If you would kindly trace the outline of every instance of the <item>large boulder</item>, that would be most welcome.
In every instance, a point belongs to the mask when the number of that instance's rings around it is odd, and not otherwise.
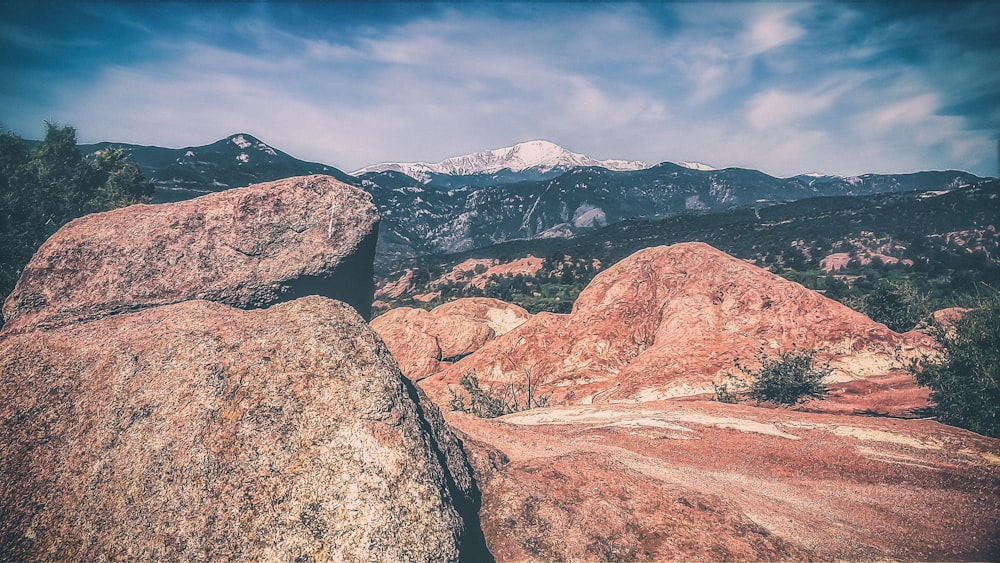
[[[521,307],[492,298],[463,298],[439,306],[428,312],[424,309],[403,307],[390,310],[372,321],[372,327],[382,336],[393,355],[399,362],[403,374],[415,381],[422,379],[473,353],[488,342],[513,330],[528,320],[532,316]]]
[[[475,486],[457,442],[434,408],[403,378],[381,340],[351,307],[322,297],[309,297],[250,312],[207,301],[189,301],[47,330],[5,334],[0,341],[0,548],[4,560],[244,560],[301,561],[324,560],[442,561],[478,554]]]
[[[7,330],[60,326],[70,322],[194,299],[204,299],[242,308],[258,308],[308,295],[322,295],[344,301],[368,318],[374,290],[373,261],[379,216],[368,194],[327,176],[296,177],[217,193],[182,202],[156,205],[138,205],[83,217],[69,223],[43,244],[26,267],[15,288],[2,307]]]
[[[309,176],[232,190],[177,204],[133,207],[74,220],[46,242],[29,264],[3,309],[7,322],[0,339],[0,559],[68,561],[124,560],[425,561],[490,558],[478,524],[479,493],[460,443],[434,405],[404,377],[382,341],[366,323],[373,291],[372,263],[378,216],[367,194],[324,176]]]
[[[652,400],[710,392],[713,384],[734,369],[734,359],[752,366],[759,351],[772,356],[795,349],[816,351],[818,361],[830,361],[835,373],[831,381],[847,381],[884,375],[905,365],[901,357],[930,342],[920,335],[900,335],[837,302],[701,243],[685,243],[641,250],[596,276],[579,296],[570,315],[542,313],[507,334],[488,343],[473,354],[421,383],[437,400],[446,400],[448,385],[454,386],[462,375],[474,371],[488,382],[517,383],[530,371],[540,393],[552,393],[554,402],[578,403]]]

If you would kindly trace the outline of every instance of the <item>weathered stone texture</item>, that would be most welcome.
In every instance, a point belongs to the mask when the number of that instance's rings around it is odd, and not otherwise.
[[[429,312],[423,309],[402,307],[390,310],[372,321],[372,327],[382,336],[393,355],[399,362],[404,375],[416,381],[433,374],[476,351],[488,342],[517,328],[532,316],[521,307],[491,298],[463,298],[441,305]]]
[[[463,457],[443,421],[422,417],[413,396],[380,339],[349,306],[321,297],[309,297],[257,311],[244,311],[205,301],[192,301],[45,331],[9,335],[0,340],[0,438],[4,454],[0,459],[1,551],[10,559],[73,560],[125,559],[162,560],[295,560],[300,557],[336,560],[423,561],[456,560],[466,531],[454,497],[469,496],[473,484]],[[449,436],[443,451],[431,433]]]
[[[641,250],[598,275],[579,296],[570,315],[538,314],[516,329],[485,344],[472,355],[420,383],[434,399],[444,400],[448,384],[454,386],[462,375],[475,370],[485,382],[523,381],[528,369],[540,383],[539,393],[553,393],[554,401],[574,403],[653,400],[712,392],[712,383],[735,371],[734,359],[753,366],[755,354],[761,351],[771,356],[796,349],[817,351],[817,361],[831,361],[835,381],[847,381],[884,375],[904,366],[899,358],[931,343],[921,334],[899,335],[842,304],[701,243],[685,243]]]
[[[2,307],[7,330],[57,326],[116,313],[196,299],[214,301],[241,308],[258,308],[308,295],[322,295],[347,302],[368,318],[374,289],[373,261],[379,216],[368,194],[325,175],[287,179],[229,190],[178,203],[134,206],[79,218],[66,225],[40,247]]]

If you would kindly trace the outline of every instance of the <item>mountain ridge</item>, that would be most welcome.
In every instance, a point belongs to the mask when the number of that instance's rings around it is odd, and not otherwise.
[[[574,237],[632,218],[656,218],[682,213],[716,212],[745,206],[760,208],[778,203],[820,196],[837,196],[920,190],[945,191],[982,180],[970,174],[954,171],[888,175],[869,174],[849,177],[808,174],[779,179],[756,170],[737,168],[711,169],[707,164],[665,162],[639,169],[613,170],[601,165],[583,166],[595,161],[544,140],[480,153],[452,161],[453,171],[503,169],[466,175],[428,173],[429,182],[398,171],[370,171],[354,177],[326,164],[300,161],[249,134],[236,133],[209,145],[176,149],[118,144],[155,184],[154,202],[177,201],[231,188],[298,175],[327,174],[370,193],[381,214],[378,262],[423,255],[460,252],[518,239],[533,240]],[[112,143],[81,146],[84,153],[98,151]],[[565,170],[558,167],[559,157],[574,166]]]
[[[359,176],[369,172],[397,171],[427,183],[431,182],[434,174],[461,175],[459,176],[496,173],[506,169],[515,172],[533,170],[543,174],[565,170],[581,166],[596,166],[618,171],[643,169],[649,166],[643,162],[618,159],[598,160],[583,154],[572,152],[550,141],[544,140],[532,140],[505,147],[480,151],[448,158],[435,163],[421,162],[386,162],[366,166],[351,173],[351,175]]]
[[[107,142],[79,145],[81,153],[92,154],[111,146],[120,147],[155,185],[154,201],[158,203],[184,200],[217,191],[296,176],[319,174],[328,175],[352,185],[358,185],[356,180],[333,166],[320,163],[303,161],[269,145],[249,133],[235,133],[210,144],[175,148]]]

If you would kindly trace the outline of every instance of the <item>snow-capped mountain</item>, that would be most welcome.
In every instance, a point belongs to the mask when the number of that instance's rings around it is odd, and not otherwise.
[[[174,201],[239,186],[304,174],[328,174],[369,192],[382,217],[376,259],[385,264],[404,257],[463,251],[517,239],[531,240],[581,235],[625,220],[662,217],[680,213],[710,213],[748,206],[759,207],[819,196],[856,196],[889,192],[950,190],[980,180],[969,174],[952,171],[850,177],[803,175],[781,179],[753,170],[730,168],[719,170],[698,163],[663,163],[648,167],[639,162],[597,160],[571,152],[547,141],[536,141],[450,159],[434,164],[386,164],[381,172],[369,167],[350,176],[329,165],[301,161],[245,133],[235,134],[208,145],[179,148],[119,145],[155,184],[154,202]],[[109,143],[80,146],[85,155],[105,148]]]
[[[578,236],[628,219],[664,217],[680,213],[709,213],[747,207],[762,207],[819,196],[851,196],[917,190],[940,190],[977,181],[976,176],[956,171],[927,172],[905,175],[867,175],[854,181],[834,178],[776,178],[758,171],[736,168],[706,171],[666,162],[643,170],[614,171],[599,167],[577,167],[550,179],[481,185],[468,184],[443,187],[438,182],[443,178],[474,178],[437,175],[429,184],[397,171],[369,172],[359,176],[363,188],[370,192],[382,215],[377,255],[382,263],[413,256],[460,252],[513,240],[529,240]]]
[[[594,166],[616,171],[630,171],[648,168],[647,164],[637,161],[615,160],[598,160],[582,154],[572,152],[551,142],[543,140],[535,140],[506,147],[478,152],[449,158],[436,163],[417,162],[413,163],[397,163],[387,162],[364,167],[352,173],[355,177],[371,172],[396,171],[427,183],[436,175],[468,176],[469,175],[492,174],[505,170],[520,172],[530,171],[542,174],[565,171],[577,167],[587,167]]]
[[[697,162],[691,162],[681,161],[677,163],[678,165],[689,169],[703,171],[713,171],[717,170],[717,169],[709,165]]]

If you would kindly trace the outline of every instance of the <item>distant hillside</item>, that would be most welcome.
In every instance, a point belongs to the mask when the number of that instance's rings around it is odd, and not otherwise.
[[[382,216],[377,259],[381,266],[417,256],[461,252],[517,240],[539,241],[577,237],[635,219],[660,219],[682,214],[755,208],[820,196],[851,196],[918,190],[947,191],[982,180],[966,172],[950,171],[844,177],[811,174],[779,179],[758,171],[738,168],[717,169],[697,163],[663,163],[648,168],[643,163],[619,160],[595,160],[543,140],[456,157],[434,164],[385,164],[358,170],[356,178],[328,165],[298,160],[248,134],[235,134],[209,145],[176,149],[130,145],[122,145],[130,157],[156,185],[155,202],[183,200],[210,192],[298,175],[325,173],[370,192]],[[110,143],[81,146],[84,153],[96,152]]]
[[[388,261],[428,254],[455,253],[518,239],[535,240],[572,237],[596,231],[616,223],[638,218],[661,218],[681,213],[730,210],[742,207],[759,207],[820,196],[862,195],[915,190],[950,190],[982,180],[965,172],[953,171],[890,175],[867,175],[856,177],[820,177],[802,176],[780,179],[752,170],[733,168],[718,170],[693,169],[667,162],[647,169],[628,171],[614,171],[598,167],[577,167],[549,180],[450,187],[424,183],[397,172],[370,172],[359,176],[362,186],[372,194],[383,215],[379,261]]]
[[[212,192],[295,176],[313,174],[326,174],[353,185],[357,183],[352,177],[333,167],[319,163],[301,161],[245,133],[232,135],[209,145],[176,149],[105,142],[80,146],[81,153],[90,154],[112,145],[122,147],[131,161],[136,163],[147,177],[153,180],[155,187],[154,202],[164,202],[188,199]]]
[[[734,256],[754,262],[809,285],[825,273],[823,260],[831,255],[844,256],[845,268],[835,273],[849,281],[860,274],[885,275],[884,268],[897,268],[901,275],[914,275],[924,291],[946,303],[973,294],[979,281],[1000,289],[1000,180],[991,180],[948,191],[939,190],[811,198],[759,208],[742,207],[716,212],[689,212],[661,219],[634,218],[574,237],[512,241],[456,254],[425,256],[391,263],[384,261],[377,266],[380,288],[394,286],[398,297],[382,298],[386,306],[414,303],[413,296],[426,295],[435,303],[463,295],[484,295],[514,301],[533,310],[566,310],[578,290],[601,269],[643,248],[692,241],[706,242]],[[541,270],[473,288],[456,279],[452,269],[461,264],[506,264],[529,256],[547,259]],[[398,282],[405,277],[411,287],[404,291]]]

